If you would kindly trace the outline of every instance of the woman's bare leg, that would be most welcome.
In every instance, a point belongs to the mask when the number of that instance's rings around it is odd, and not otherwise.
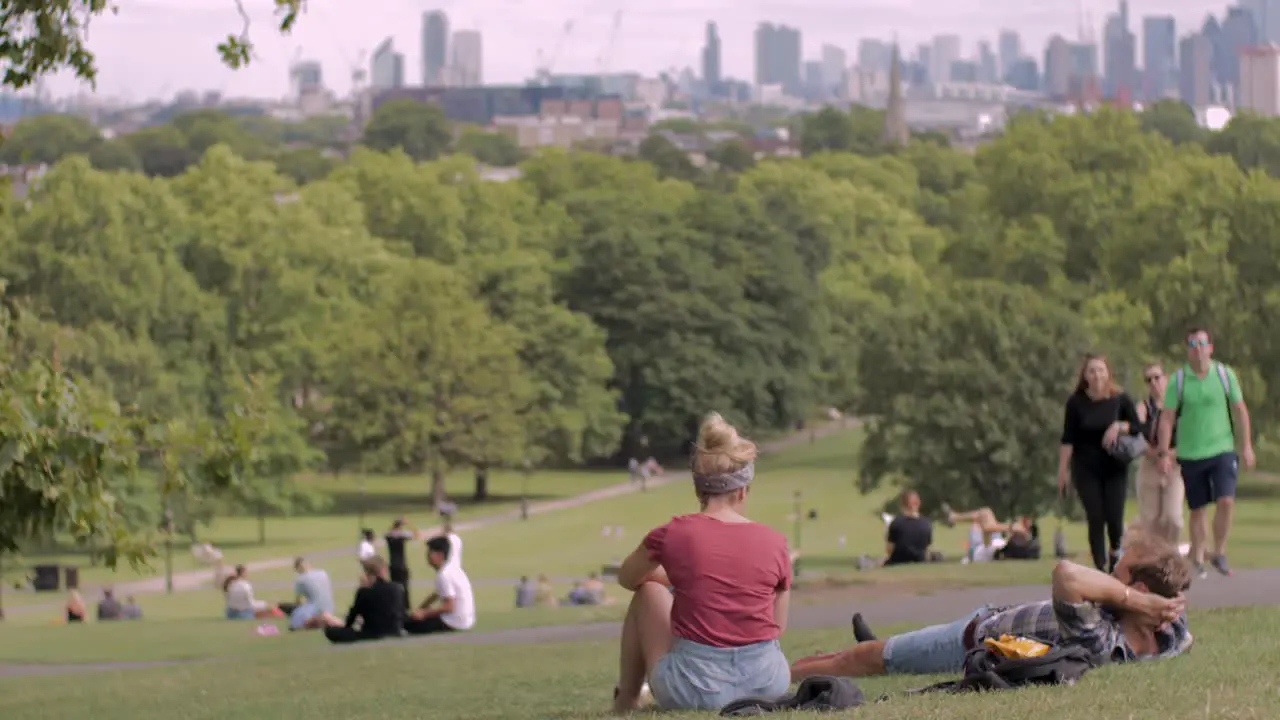
[[[615,712],[629,712],[638,708],[642,686],[658,660],[670,651],[673,642],[670,617],[672,598],[669,589],[655,583],[645,582],[637,589],[632,598],[624,621],[621,638],[620,673],[614,705]]]
[[[849,677],[862,677],[886,674],[883,656],[885,642],[876,640],[858,643],[852,647],[839,652],[807,657],[797,661],[791,667],[792,682],[799,682],[809,677],[820,676]]]

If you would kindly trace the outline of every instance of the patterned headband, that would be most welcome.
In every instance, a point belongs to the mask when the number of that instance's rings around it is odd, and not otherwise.
[[[752,462],[731,473],[712,475],[705,475],[694,472],[693,477],[696,491],[700,494],[707,495],[719,495],[734,491],[749,486],[754,478],[754,463]]]

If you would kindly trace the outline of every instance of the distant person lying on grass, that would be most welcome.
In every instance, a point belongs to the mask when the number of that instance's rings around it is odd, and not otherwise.
[[[629,713],[642,705],[646,678],[660,707],[673,710],[717,710],[732,701],[748,697],[781,697],[790,685],[787,661],[778,643],[786,622],[793,571],[785,537],[770,527],[751,522],[744,516],[758,448],[714,413],[701,426],[691,463],[694,487],[702,512],[677,517],[648,533],[642,543],[620,564],[618,584],[634,593],[622,628],[620,676],[614,699],[614,712]]]
[[[405,632],[416,635],[469,630],[475,625],[476,617],[473,591],[468,577],[459,562],[451,561],[452,541],[453,535],[435,537],[427,541],[427,563],[437,571],[435,590],[418,609],[410,613],[404,624]]]
[[[955,512],[944,503],[943,510],[946,514],[946,524],[952,527],[958,522],[971,522],[969,559],[974,562],[985,562],[1002,559],[1036,559],[1040,558],[1039,531],[1035,518],[1026,515],[1010,523],[1000,523],[993,510],[987,507],[965,512]]]
[[[927,562],[931,560],[929,549],[933,541],[932,522],[920,515],[921,500],[919,494],[913,490],[907,490],[902,495],[900,502],[900,515],[889,519],[886,537],[886,553],[883,565],[887,566]]]
[[[404,621],[402,589],[398,584],[390,582],[387,564],[382,558],[375,556],[361,561],[362,573],[360,586],[344,621],[329,613],[324,613],[325,636],[331,643],[344,644],[402,635]]]
[[[933,674],[961,672],[967,651],[990,639],[1008,635],[1036,638],[1052,645],[1080,644],[1099,658],[1117,662],[1175,657],[1189,648],[1193,640],[1186,620],[1184,593],[1191,583],[1191,567],[1176,549],[1160,538],[1140,535],[1131,538],[1113,576],[1063,560],[1058,563],[1052,575],[1052,600],[1001,608],[982,607],[950,623],[937,625],[879,640],[866,640],[840,652],[803,658],[792,665],[792,681],[815,676],[840,676],[859,677],[888,674]]]

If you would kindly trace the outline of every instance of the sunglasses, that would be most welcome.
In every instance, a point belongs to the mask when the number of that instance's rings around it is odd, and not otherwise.
[[[1146,382],[1151,383],[1159,380],[1164,376],[1161,374],[1150,375],[1145,377]]]
[[[1188,347],[1193,349],[1200,348],[1207,348],[1210,346],[1210,342],[1207,340],[1196,339],[1188,341]]]

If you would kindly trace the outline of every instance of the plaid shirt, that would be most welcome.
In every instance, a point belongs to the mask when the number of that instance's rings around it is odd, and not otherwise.
[[[1161,659],[1177,656],[1189,649],[1193,642],[1185,614],[1171,624],[1167,630],[1156,633],[1158,652],[1155,656],[1139,657],[1130,646],[1121,629],[1118,616],[1110,610],[1091,603],[1073,603],[1051,600],[1009,607],[991,609],[988,616],[982,619],[976,627],[975,638],[980,643],[987,638],[997,638],[1005,634],[1035,638],[1053,645],[1073,644],[1085,647],[1097,657],[1115,662],[1124,662],[1146,659]]]

